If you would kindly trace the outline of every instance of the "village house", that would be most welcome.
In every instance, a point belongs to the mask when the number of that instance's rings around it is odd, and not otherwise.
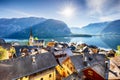
[[[12,45],[9,43],[0,43],[0,60],[3,60],[13,58],[13,56],[15,52],[14,46],[13,48]]]
[[[110,59],[110,66],[109,79],[113,80],[114,79],[118,80],[119,78],[120,80],[120,56],[116,56]]]
[[[16,58],[17,57],[23,56],[22,55],[24,52],[24,56],[30,55],[31,54],[31,50],[34,49],[38,48],[35,46],[29,46],[25,45],[21,45],[19,46],[14,46],[14,47],[16,51],[15,56],[16,54]]]
[[[83,75],[79,76],[81,75],[77,75],[79,74],[75,72],[71,74],[67,77],[62,80],[84,80],[84,77],[80,77]]]
[[[36,46],[29,46],[25,45],[21,45],[19,46],[14,46],[15,50],[16,50],[15,57],[19,57],[24,56],[33,55],[37,54],[49,52],[47,50],[43,48],[39,48]]]
[[[0,78],[2,80],[56,80],[56,74],[55,67],[57,64],[55,57],[50,53],[42,53],[44,54],[39,54],[28,56],[16,58],[11,59],[7,60],[0,61],[0,75],[1,73]]]
[[[89,72],[95,74],[100,75],[96,77],[99,79],[97,80],[103,79],[103,80],[108,78],[107,74],[108,72],[109,67],[108,66],[110,65],[107,65],[107,68],[106,65],[105,61],[107,60],[105,55],[101,54],[92,54],[92,57],[95,57],[91,59],[93,60],[90,59],[89,61],[89,57],[87,61],[84,61],[84,57],[81,55],[75,55],[67,57],[62,63],[61,62],[62,67],[58,66],[56,68],[57,70],[62,76],[63,77],[65,78],[68,77],[75,72],[81,75],[82,72],[86,77],[87,75],[86,80],[88,78],[92,78],[90,77],[91,76],[94,77],[91,75],[89,76],[89,73],[88,72],[85,71],[91,71]],[[64,69],[64,73],[63,71]],[[83,73],[85,72],[85,74]],[[86,73],[88,73],[88,74],[86,74]],[[97,66],[98,65],[100,66]],[[61,68],[63,69],[60,69]]]

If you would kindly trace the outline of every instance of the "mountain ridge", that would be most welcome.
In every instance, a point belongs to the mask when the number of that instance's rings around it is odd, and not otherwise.
[[[104,22],[96,23],[91,23],[86,26],[85,26],[81,28],[76,28],[78,27],[72,28],[71,27],[71,32],[75,34],[86,34],[95,35],[99,35],[112,34],[120,34],[119,29],[120,31],[120,20],[115,20],[113,21]]]
[[[3,34],[1,35],[0,36],[0,37],[11,38],[28,38],[29,36],[30,28],[32,28],[33,32],[34,35],[35,33],[35,36],[40,37],[47,37],[48,35],[49,37],[58,36],[64,36],[65,34],[65,32],[67,32],[66,36],[67,35],[71,34],[70,30],[67,25],[67,23],[66,25],[63,21],[52,19],[38,18],[34,17],[30,17],[28,18],[14,18],[7,20],[9,19],[3,19],[1,20],[0,18],[0,28],[4,28],[1,30],[0,29],[0,34]],[[39,30],[42,28],[40,28],[44,23],[44,26],[43,26],[46,30],[43,32],[48,32],[46,33],[50,32],[55,34],[57,34],[52,36],[48,34],[47,35],[47,36],[46,35],[46,34],[42,34],[41,31],[43,30]],[[59,29],[61,29],[59,30],[56,29],[55,31],[55,28],[56,27]],[[51,29],[52,27],[53,29],[53,30]],[[48,28],[50,30],[47,30]],[[38,30],[40,31],[35,31]],[[10,32],[5,32],[8,31]],[[64,34],[59,34],[62,33]],[[58,27],[59,25],[59,28]],[[41,35],[43,36],[40,36]]]

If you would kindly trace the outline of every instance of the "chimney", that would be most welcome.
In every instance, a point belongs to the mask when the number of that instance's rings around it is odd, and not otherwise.
[[[34,55],[32,58],[32,62],[35,63],[36,62],[35,58],[36,59]]]

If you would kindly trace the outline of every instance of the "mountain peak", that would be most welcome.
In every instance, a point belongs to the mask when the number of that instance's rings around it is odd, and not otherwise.
[[[93,35],[106,34],[120,34],[119,30],[120,32],[120,20],[115,20],[113,21],[109,21],[97,23],[91,23],[86,26],[85,26],[81,28],[71,28],[72,33],[76,33],[79,34],[77,33],[82,34],[89,34]]]
[[[18,18],[6,19],[2,20],[4,19],[0,19],[0,29],[1,27],[0,34],[1,34],[0,37],[13,38],[28,38],[29,36],[30,28],[34,29],[33,30],[34,35],[40,37],[44,37],[63,36],[66,34],[67,35],[71,33],[69,28],[68,27],[63,21],[51,19],[40,18],[32,17],[27,17],[23,18]],[[7,31],[9,32],[6,32]]]

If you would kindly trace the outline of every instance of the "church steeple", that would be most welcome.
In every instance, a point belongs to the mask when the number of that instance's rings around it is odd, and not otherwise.
[[[31,27],[30,32],[29,42],[29,46],[33,46],[34,38],[32,33],[32,29]]]
[[[30,36],[33,36],[32,31],[32,27],[30,30]]]

